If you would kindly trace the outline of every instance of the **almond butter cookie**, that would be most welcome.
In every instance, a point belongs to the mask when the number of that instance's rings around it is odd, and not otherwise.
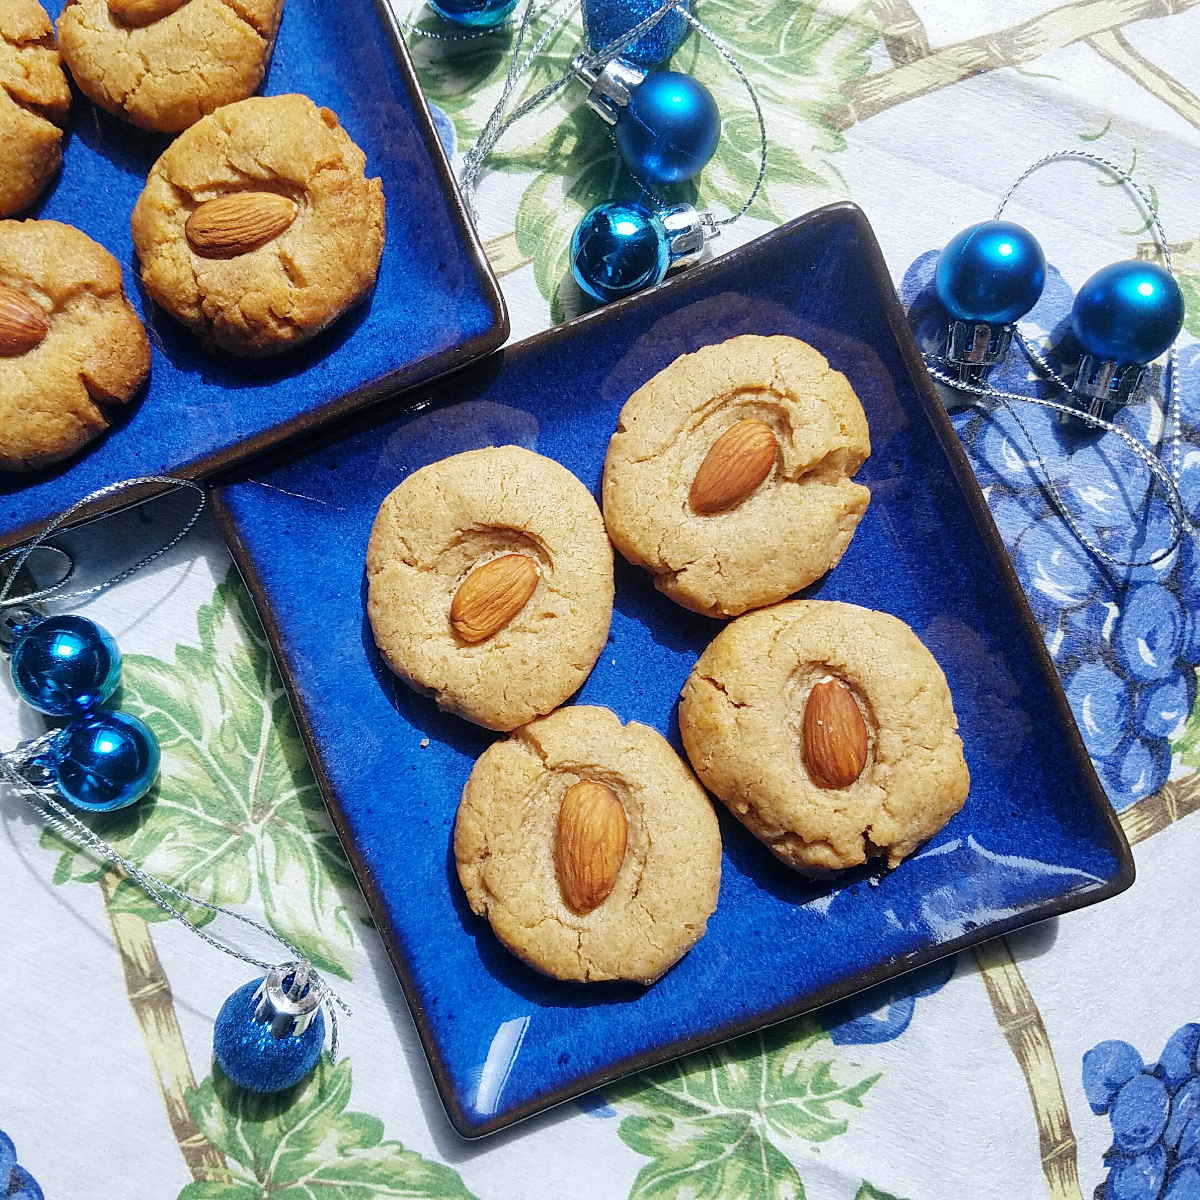
[[[4,0],[0,5],[0,219],[20,213],[32,206],[61,167],[63,131],[68,119],[71,95],[54,41],[53,27],[44,9],[34,0]]]
[[[269,63],[283,9],[283,0],[69,0],[57,24],[61,51],[79,88],[97,105],[147,130],[171,133],[181,131],[221,106],[247,98],[259,88]]]
[[[107,409],[130,401],[150,370],[150,346],[139,318],[126,300],[120,267],[109,252],[75,228],[57,222],[0,220],[0,470],[25,472],[65,459],[108,429]]]
[[[308,341],[365,298],[377,276],[385,235],[385,210],[381,181],[365,178],[365,155],[339,125],[336,115],[298,94],[246,100],[220,109],[182,133],[155,163],[133,213],[133,235],[145,286],[157,303],[192,330],[206,346],[253,358],[278,353]]]
[[[417,690],[435,699],[439,706],[487,728],[508,731],[554,709],[583,684],[607,639],[613,603],[613,556],[596,503],[582,483],[560,464],[518,446],[505,446],[464,452],[418,469],[385,498],[373,526],[367,554],[368,614],[376,643],[392,670]]]
[[[948,684],[937,662],[911,629],[894,616],[842,602],[792,601],[746,615],[731,623],[704,651],[683,688],[679,711],[682,739],[692,765],[705,785],[783,862],[803,872],[821,873],[855,866],[874,856],[884,856],[893,868],[964,806],[970,782]]]
[[[731,616],[784,599],[829,571],[840,560],[867,506],[870,492],[850,479],[871,452],[867,424],[861,405],[847,380],[814,348],[792,337],[746,335],[680,357],[636,391],[623,408],[606,457],[603,490],[604,516],[614,545],[632,563],[650,570],[658,589],[684,607],[711,616]]]
[[[659,733],[634,721],[625,725],[607,708],[575,705],[535,721],[485,751],[476,762],[463,793],[453,838],[458,875],[473,912],[487,919],[501,942],[530,966],[557,979],[585,981],[624,979],[653,983],[701,939],[717,902],[721,867],[721,838],[713,807],[692,774]]]

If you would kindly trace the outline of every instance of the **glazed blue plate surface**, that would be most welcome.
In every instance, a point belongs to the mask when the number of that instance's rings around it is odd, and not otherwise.
[[[422,411],[375,413],[299,460],[270,465],[219,492],[220,515],[272,638],[331,809],[398,971],[449,1114],[460,1133],[484,1134],[628,1072],[808,1010],[1000,933],[1113,895],[1133,881],[1130,853],[1087,759],[1040,638],[964,456],[927,382],[869,226],[858,208],[841,204],[809,215],[668,284],[545,333],[414,395]],[[910,623],[943,665],[952,687],[973,782],[967,805],[941,833],[893,873],[861,869],[831,884],[810,882],[785,868],[722,811],[725,852],[719,905],[699,945],[656,985],[568,985],[543,978],[508,954],[466,904],[453,869],[451,835],[459,794],[474,761],[494,736],[442,712],[391,677],[374,647],[364,610],[364,557],[372,520],[384,496],[416,468],[450,454],[490,444],[517,443],[559,460],[595,490],[618,412],[634,389],[681,354],[741,333],[792,334],[817,346],[853,383],[869,417],[874,451],[858,477],[872,489],[871,505],[840,566],[807,594],[886,610]],[[721,623],[688,613],[657,593],[644,573],[618,561],[616,604],[609,643],[578,698],[661,730],[679,750],[676,703],[681,684]]]
[[[247,360],[203,352],[192,334],[152,304],[141,290],[129,219],[149,169],[172,139],[143,132],[101,111],[76,92],[63,172],[31,216],[75,224],[115,255],[123,269],[127,294],[146,323],[154,349],[149,387],[117,416],[111,432],[65,463],[38,473],[0,473],[0,547],[15,543],[95,489],[125,478],[157,474],[202,476],[399,389],[437,375],[497,348],[508,336],[508,319],[494,278],[468,223],[398,33],[382,0],[288,0],[263,95],[302,92],[337,113],[348,134],[365,150],[368,173],[382,179],[387,205],[387,238],[377,285],[367,300],[307,346],[271,359]],[[46,8],[56,20],[64,0],[47,0]]]

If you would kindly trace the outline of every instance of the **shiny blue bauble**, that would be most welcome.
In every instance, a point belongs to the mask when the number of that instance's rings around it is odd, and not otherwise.
[[[614,132],[619,151],[632,172],[640,179],[655,185],[668,185],[693,179],[712,158],[720,139],[721,119],[719,110],[710,91],[690,75],[672,71],[659,71],[651,74],[631,92],[628,105],[620,110]]]
[[[214,1054],[225,1075],[238,1086],[253,1092],[272,1093],[292,1087],[310,1074],[317,1064],[325,1039],[324,1015],[318,1011],[304,1033],[278,1038],[272,1034],[270,1021],[259,1022],[254,1017],[258,1006],[256,994],[263,980],[248,982],[229,996],[217,1016],[214,1028]]]
[[[589,295],[602,302],[616,299],[657,283],[665,277],[670,261],[668,234],[656,215],[644,206],[635,202],[606,202],[595,207],[584,215],[574,233],[571,248],[572,273],[579,286]]]
[[[112,636],[100,626],[87,618],[71,614],[62,614],[37,622],[19,634],[12,650],[11,665],[12,680],[20,698],[39,711],[55,717],[81,716],[100,706],[116,689],[120,676],[121,655]]]
[[[583,14],[588,47],[594,53],[601,51],[662,7],[659,0],[583,0]],[[690,9],[690,2],[686,2],[662,18],[655,26],[618,50],[619,58],[643,68],[656,66],[667,60],[683,42],[691,27],[679,9]]]
[[[1184,319],[1184,300],[1179,286],[1167,271],[1153,263],[1139,260],[1125,260],[1105,266],[1087,280],[1077,294],[1072,311],[1072,324],[1076,337],[1087,352],[1102,360],[1136,364],[1147,363],[1164,352],[1179,334]]]
[[[73,806],[90,811],[109,812],[126,807],[142,798],[156,781],[160,762],[160,749],[154,733],[141,720],[121,712],[101,710],[62,729],[42,760],[50,772],[56,788]]]
[[[1025,228],[1010,222],[993,220],[974,225],[958,233],[941,252],[935,269],[935,287],[943,307],[957,320],[999,325],[1010,324],[1032,309],[1041,295],[1045,280],[1045,257],[1037,240]]]
[[[463,27],[474,29],[489,29],[498,26],[504,22],[516,7],[517,0],[429,0],[429,6],[446,20]]]

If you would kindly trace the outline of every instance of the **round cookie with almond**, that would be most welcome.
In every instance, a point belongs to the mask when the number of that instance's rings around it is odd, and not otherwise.
[[[529,724],[480,755],[464,789],[454,832],[454,852],[459,878],[473,911],[488,920],[501,943],[533,968],[555,978],[585,982],[622,979],[653,983],[701,939],[717,902],[721,867],[721,840],[715,812],[695,777],[658,732],[634,722],[624,724],[607,708],[574,705]]]
[[[705,785],[782,861],[800,871],[819,874],[851,867],[880,855],[893,868],[958,812],[967,798],[970,781],[948,684],[938,663],[908,625],[891,615],[841,602],[791,601],[748,614],[732,622],[703,652],[683,688],[679,710],[681,734],[690,762]]]
[[[613,556],[596,503],[582,483],[560,464],[516,445],[467,451],[420,468],[399,485],[382,503],[372,529],[367,555],[368,613],[375,641],[391,669],[417,691],[432,697],[439,706],[487,728],[508,731],[556,708],[584,683],[607,639],[613,603]]]
[[[190,328],[206,346],[253,358],[279,353],[307,342],[368,296],[378,272],[385,236],[385,207],[380,180],[365,177],[366,158],[331,113],[300,94],[246,100],[220,109],[183,133],[155,163],[133,213],[133,234],[145,286],[157,303]]]
[[[111,413],[135,397],[150,370],[150,348],[142,323],[126,299],[120,266],[107,250],[73,227],[56,221],[0,221],[0,471],[26,471],[48,466],[72,455],[107,430]]]
[[[657,589],[688,609],[712,616],[731,616],[784,599],[829,571],[839,561],[868,505],[869,491],[850,479],[871,452],[865,413],[848,381],[814,348],[792,337],[744,335],[678,358],[636,391],[623,408],[607,452],[603,489],[604,516],[614,545],[632,563],[651,571]]]
[[[55,43],[53,27],[44,9],[34,0],[4,0],[0,5],[0,219],[23,212],[35,203],[61,167],[63,140],[72,98]]]
[[[180,132],[219,107],[250,97],[261,84],[271,56],[285,1],[281,0],[69,0],[57,24],[62,55],[80,89],[98,106],[146,130],[168,133]]]

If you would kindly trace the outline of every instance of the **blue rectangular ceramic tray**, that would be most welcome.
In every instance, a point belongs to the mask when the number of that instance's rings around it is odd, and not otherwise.
[[[204,353],[189,332],[151,304],[140,288],[129,219],[149,169],[171,138],[145,133],[95,108],[76,91],[62,174],[32,216],[74,224],[113,252],[124,270],[127,294],[146,322],[154,349],[149,387],[108,435],[66,463],[36,474],[0,473],[0,548],[15,543],[77,500],[105,484],[135,476],[166,474],[200,477],[415,382],[426,380],[497,348],[508,337],[508,320],[498,288],[463,208],[390,10],[383,0],[288,0],[263,95],[302,92],[333,111],[366,154],[369,172],[382,178],[387,205],[387,239],[377,286],[366,302],[306,347],[275,359],[249,361]],[[56,19],[64,0],[46,0],[47,11]],[[108,501],[111,508],[146,492]]]
[[[807,1011],[987,938],[1114,895],[1134,878],[1130,852],[1094,776],[1047,655],[968,464],[926,377],[869,226],[858,208],[841,204],[809,215],[678,279],[517,345],[415,396],[422,411],[377,413],[297,461],[269,465],[219,492],[224,526],[268,628],[333,814],[396,966],[451,1120],[467,1136],[487,1133],[628,1072]],[[449,454],[490,444],[519,443],[558,460],[598,490],[607,442],[622,404],[640,384],[684,352],[743,333],[795,335],[815,345],[852,381],[869,417],[874,452],[858,476],[873,492],[869,509],[841,564],[808,594],[887,610],[911,624],[944,666],[954,695],[974,784],[962,813],[916,855],[892,873],[853,872],[834,884],[814,884],[791,872],[722,812],[725,857],[719,905],[700,944],[655,986],[567,985],[541,977],[505,952],[464,903],[449,848],[459,794],[476,757],[495,736],[441,712],[392,678],[374,648],[364,609],[364,555],[376,506],[408,472]],[[657,593],[644,573],[618,561],[616,604],[609,643],[578,698],[654,726],[678,749],[677,694],[696,658],[722,625],[684,611]]]

